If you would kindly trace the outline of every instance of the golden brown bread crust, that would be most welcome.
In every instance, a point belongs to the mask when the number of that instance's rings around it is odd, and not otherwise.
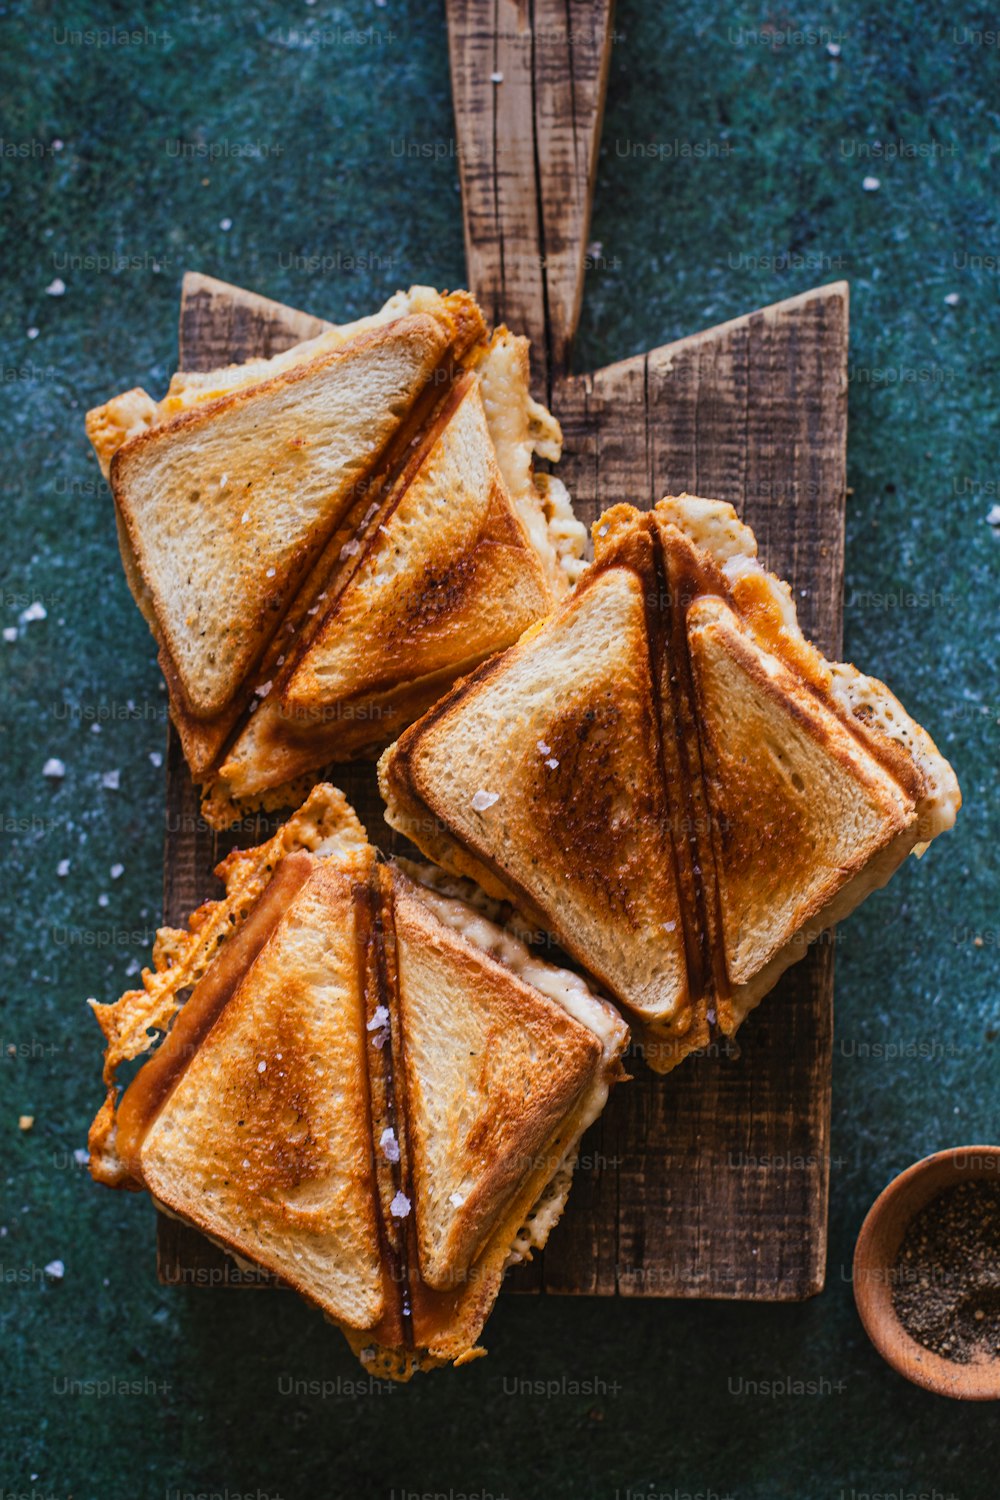
[[[435,692],[546,613],[581,564],[582,531],[558,482],[534,483],[533,454],[557,459],[561,441],[558,424],[529,397],[526,342],[499,328],[490,340],[480,309],[467,291],[441,295],[414,287],[353,328],[333,328],[273,359],[196,376],[176,376],[163,403],[132,391],[87,414],[88,430],[115,493],[122,556],[130,586],[158,642],[173,720],[194,779],[203,782],[207,815],[217,824],[257,805],[280,806],[328,764],[378,750],[433,701]],[[315,528],[274,565],[260,546],[247,555],[262,577],[232,587],[245,593],[244,605],[234,614],[225,598],[212,607],[223,627],[187,661],[181,638],[206,634],[201,602],[212,596],[207,580],[173,619],[167,606],[172,566],[158,581],[154,558],[143,555],[143,526],[129,511],[128,476],[152,449],[167,456],[177,441],[209,439],[217,423],[391,337],[408,327],[435,330],[448,349],[388,447],[317,561]],[[424,521],[424,560],[413,559],[410,576],[387,590],[383,560],[413,546],[414,527],[395,514],[401,505],[419,514],[420,465],[450,403],[479,410],[479,451],[466,440],[440,474],[444,512]],[[472,536],[459,540],[470,473],[486,460],[485,515]],[[241,456],[222,464],[218,483],[242,483]],[[253,715],[271,691],[266,735],[254,729]],[[338,638],[345,632],[363,644],[349,652]],[[487,426],[479,389],[488,394],[491,415]]]
[[[594,527],[596,564],[553,620],[565,619],[608,573],[631,572],[651,604],[649,621],[660,752],[637,748],[628,782],[662,778],[680,893],[676,922],[684,928],[689,995],[666,993],[660,1013],[637,1009],[631,977],[596,966],[593,940],[542,874],[562,867],[562,824],[577,805],[604,810],[602,756],[584,754],[590,728],[599,734],[603,714],[611,711],[586,670],[578,687],[581,709],[552,754],[573,768],[565,787],[553,779],[546,815],[544,797],[536,798],[528,831],[508,817],[469,819],[469,787],[449,770],[472,753],[464,737],[519,674],[530,687],[529,661],[542,679],[550,650],[551,621],[532,628],[512,649],[469,675],[382,755],[378,774],[389,820],[443,867],[475,880],[554,934],[565,949],[627,1005],[640,1030],[651,1066],[664,1072],[720,1031],[731,1035],[750,1007],[804,949],[797,934],[841,917],[867,893],[866,869],[880,885],[917,841],[950,826],[959,797],[950,767],[883,685],[825,659],[800,635],[789,590],[756,564],[756,543],[729,507],[688,497],[663,501],[648,514],[616,505]],[[839,839],[835,819],[812,821],[794,801],[803,790],[793,777],[766,776],[771,748],[741,738],[738,726],[721,739],[711,729],[721,703],[707,703],[691,657],[699,600],[709,600],[728,617],[724,648],[742,673],[741,691],[771,700],[778,737],[791,737],[809,766],[826,772],[827,792],[853,805],[852,838]],[[604,924],[619,868],[608,846],[608,872],[589,877],[595,924]],[[515,785],[523,729],[489,790],[504,800]],[[764,868],[786,897],[802,885],[802,898],[786,900],[770,931]],[[600,836],[587,813],[579,831],[584,847]],[[612,774],[612,808],[628,783]],[[750,919],[750,935],[740,932],[733,914]]]
[[[411,879],[392,867],[380,867],[334,788],[317,787],[291,832],[282,829],[266,846],[229,857],[229,896],[200,914],[209,937],[237,921],[237,935],[203,965],[193,995],[114,1113],[115,1027],[119,1011],[140,1025],[152,1011],[135,1016],[137,995],[105,1008],[111,1129],[95,1124],[94,1177],[117,1186],[145,1185],[165,1209],[194,1224],[224,1249],[271,1270],[339,1324],[368,1367],[403,1380],[419,1368],[472,1359],[514,1243],[550,1179],[565,1175],[579,1135],[595,1116],[619,1070],[627,1030],[577,979],[533,962],[586,997],[557,1004],[494,956],[508,940],[495,928],[487,950],[440,920]],[[164,930],[157,967],[173,985],[197,972],[197,935]],[[467,1186],[464,1203],[434,1201],[435,1185],[450,1170]],[[435,1111],[449,1091],[464,1104],[480,1101],[468,1120],[442,1121]],[[438,1034],[448,997],[452,1040]],[[386,1121],[392,1121],[397,1161],[385,1148]],[[598,1036],[579,1015],[604,1015]],[[393,1201],[401,1191],[410,1206],[400,1216]],[[240,905],[251,889],[259,894],[248,913]],[[473,1065],[465,1054],[471,1041],[482,1056]],[[468,907],[468,922],[481,925],[480,914]],[[362,1283],[351,1291],[354,1261]]]
[[[104,1063],[105,1103],[90,1129],[91,1175],[109,1185],[120,1185],[128,1175],[115,1150],[116,1074],[121,1065],[149,1050],[155,1039],[153,1033],[167,1033],[185,992],[198,983],[231,933],[244,922],[281,862],[297,850],[335,850],[342,861],[358,858],[367,847],[365,831],[341,792],[328,784],[321,784],[267,843],[246,851],[234,850],[215,870],[226,886],[222,900],[206,903],[191,916],[188,931],[160,928],[153,950],[153,967],[142,970],[142,989],[126,992],[115,1004],[91,1004],[107,1043]]]
[[[328,354],[269,379],[198,406],[129,440],[112,458],[110,478],[116,506],[126,528],[130,546],[156,614],[161,646],[171,657],[184,711],[197,718],[210,719],[224,710],[274,634],[310,564],[355,499],[357,479],[347,469],[321,515],[299,520],[300,533],[292,534],[264,575],[271,556],[264,553],[246,519],[240,495],[272,490],[278,471],[286,491],[309,482],[312,439],[294,434],[295,415],[287,410],[287,399],[301,389],[321,394],[325,380],[389,349],[410,348],[423,372],[420,389],[447,353],[451,332],[431,316],[416,315],[362,334]],[[132,491],[149,459],[177,466],[182,456],[198,454],[200,444],[213,443],[211,467],[216,461],[223,423],[236,429],[244,416],[258,410],[267,415],[277,402],[285,402],[285,441],[269,450],[242,437],[242,451],[233,444],[224,455],[225,472],[214,482],[223,489],[212,499],[213,555],[229,552],[229,566],[239,568],[240,612],[228,622],[214,653],[218,660],[211,682],[183,664],[179,652],[186,632],[201,621],[177,621],[172,597],[178,585],[151,545],[143,518],[136,513]],[[370,414],[377,445],[368,460],[375,467],[406,412],[402,411]],[[203,509],[211,498],[198,489],[194,500]],[[188,500],[186,493],[175,498],[178,511]]]

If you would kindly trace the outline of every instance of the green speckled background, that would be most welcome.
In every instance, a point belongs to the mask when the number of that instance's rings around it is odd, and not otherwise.
[[[1000,149],[1000,52],[986,5],[951,16],[927,2],[796,9],[620,4],[592,236],[600,245],[586,288],[577,367],[603,363],[842,275],[851,281],[852,313],[846,651],[887,680],[955,762],[967,802],[958,828],[850,919],[838,944],[830,1265],[826,1292],[800,1307],[504,1297],[488,1327],[489,1359],[388,1393],[357,1390],[359,1371],[340,1336],[289,1296],[161,1289],[154,1278],[152,1207],[140,1198],[98,1191],[74,1158],[99,1097],[99,1036],[83,1000],[115,997],[144,955],[159,914],[164,704],[151,641],[123,583],[108,497],[82,433],[85,408],[134,383],[161,394],[174,364],[179,277],[195,267],[336,319],[359,314],[408,282],[462,283],[463,252],[443,13],[434,5],[176,4],[131,19],[119,5],[5,5],[2,57],[3,433],[2,625],[4,930],[0,1134],[2,1140],[0,1493],[93,1500],[199,1493],[297,1499],[346,1496],[671,1497],[862,1500],[871,1493],[979,1500],[999,1493],[997,1409],[953,1404],[910,1388],[881,1364],[859,1328],[846,1269],[864,1210],[896,1170],[939,1146],[997,1139],[997,638],[1000,537],[986,515],[1000,500],[997,156]],[[66,763],[61,783],[42,777],[49,756]],[[100,34],[108,26],[136,28],[128,42]]]

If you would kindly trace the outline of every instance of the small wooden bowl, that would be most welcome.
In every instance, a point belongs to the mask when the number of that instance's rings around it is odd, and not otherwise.
[[[902,1240],[913,1218],[941,1191],[965,1182],[986,1178],[996,1182],[1000,1173],[1000,1146],[968,1146],[938,1152],[910,1166],[887,1186],[866,1215],[856,1245],[853,1264],[853,1283],[856,1305],[865,1329],[874,1346],[893,1369],[912,1382],[937,1394],[965,1400],[1000,1400],[1000,1359],[964,1365],[938,1356],[914,1340],[902,1326],[893,1306],[891,1274]]]

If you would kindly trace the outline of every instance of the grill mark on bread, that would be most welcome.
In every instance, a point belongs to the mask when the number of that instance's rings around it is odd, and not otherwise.
[[[686,826],[690,842],[694,842],[694,803],[686,733],[674,734],[670,743],[676,754],[677,788],[668,785],[663,720],[663,691],[669,694],[673,727],[681,727],[681,692],[676,670],[671,670],[671,657],[676,661],[676,641],[678,625],[683,628],[680,612],[671,606],[670,585],[660,547],[654,544],[651,549],[655,592],[645,587],[651,678],[657,712],[659,757],[658,766],[663,783],[669,834],[683,935],[689,1000],[696,1005],[711,967],[707,952],[707,934],[702,920],[703,890],[695,869],[698,865],[696,842],[694,856],[681,840]]]
[[[118,514],[128,536],[131,553],[141,571],[143,580],[156,592],[147,575],[148,564],[143,563],[137,521],[126,498],[125,481],[130,468],[145,461],[147,448],[158,449],[165,439],[211,424],[218,418],[274,394],[279,395],[354,358],[367,347],[379,348],[401,325],[422,326],[425,341],[441,350],[441,361],[447,360],[456,336],[428,314],[412,314],[381,327],[363,332],[330,352],[256,384],[227,393],[216,400],[199,405],[138,435],[115,453],[110,467],[110,481]],[[310,569],[309,557],[320,557],[330,531],[322,538],[305,539],[283,566],[285,577],[273,585],[276,591],[252,615],[235,622],[232,634],[223,637],[220,646],[228,658],[239,654],[240,645],[268,615],[288,614]],[[178,705],[192,720],[212,722],[239,694],[239,688],[217,712],[197,712],[183,684],[181,668],[169,643],[169,624],[164,622],[157,635],[158,643],[171,657],[179,692]],[[279,622],[276,618],[271,634],[265,632],[242,674],[244,680],[252,675],[265,656]],[[398,452],[399,424],[369,460],[369,471],[377,472],[387,452]],[[334,519],[334,531],[352,505],[349,499]],[[305,449],[293,438],[287,446],[292,455]],[[427,384],[433,388],[437,377],[435,373]],[[198,502],[200,490],[191,497]]]
[[[697,940],[698,985],[691,995],[716,1001],[714,1018],[706,1013],[709,1041],[717,1039],[719,1006],[728,999],[729,983],[723,943],[722,907],[714,829],[705,789],[702,726],[698,715],[688,633],[688,612],[697,598],[707,594],[728,596],[728,587],[722,574],[684,540],[667,554],[667,538],[661,531],[655,551],[658,585],[661,590],[668,622],[664,639],[670,639],[670,657],[664,656],[663,667],[668,676],[675,721],[680,730],[676,740],[685,811],[685,827],[676,831],[677,842],[686,833],[686,856],[694,902],[681,905],[686,922],[693,923]]]
[[[371,1150],[374,1164],[385,1308],[383,1318],[371,1333],[373,1342],[413,1350],[413,1324],[409,1290],[410,1267],[405,1219],[394,1224],[389,1205],[403,1186],[405,1140],[397,1104],[395,1050],[397,1039],[394,998],[395,959],[387,951],[386,927],[392,944],[392,913],[383,890],[383,871],[373,858],[367,879],[356,883],[352,892],[357,914],[358,965],[364,977],[365,1044],[364,1054]],[[391,1128],[400,1147],[400,1160],[392,1163],[378,1145],[384,1128]],[[385,1011],[386,1021],[378,1025],[380,1007]]]
[[[161,633],[156,637],[160,646],[160,664],[171,690],[171,713],[182,737],[220,726],[222,737],[210,760],[198,764],[193,773],[206,782],[216,775],[245,729],[256,702],[256,688],[262,678],[273,677],[273,691],[280,693],[315,637],[347,582],[367,555],[370,542],[385,517],[385,502],[405,475],[409,475],[414,462],[414,444],[422,455],[426,433],[440,430],[441,413],[449,404],[464,378],[450,346],[372,470],[355,489],[357,493],[342,520],[290,598],[281,620],[243,681],[231,704],[212,720],[197,719],[187,708],[180,679]],[[345,559],[342,555],[345,534],[350,542],[360,540],[358,553]],[[334,596],[310,618],[309,613],[323,593]],[[374,505],[379,511],[365,523],[364,519]],[[288,657],[279,668],[276,660],[284,654]],[[288,635],[294,643],[289,651]]]
[[[372,482],[357,499],[347,517],[345,527],[360,549],[352,557],[322,557],[305,590],[308,605],[322,592],[327,594],[323,607],[307,624],[301,622],[306,610],[296,602],[289,614],[301,617],[294,634],[295,644],[279,672],[275,691],[282,692],[335,608],[347,583],[367,559],[378,530],[397,507],[430,450],[447,425],[475,377],[457,367],[450,349],[415,403],[411,413],[391,444],[386,463],[373,475]],[[374,505],[375,513],[365,518]]]

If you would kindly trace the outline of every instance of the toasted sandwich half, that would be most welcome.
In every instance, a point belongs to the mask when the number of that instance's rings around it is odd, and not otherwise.
[[[146,1188],[162,1208],[195,1226],[228,1252],[275,1274],[336,1322],[371,1373],[406,1380],[419,1368],[472,1359],[507,1266],[544,1244],[566,1201],[578,1140],[604,1107],[628,1034],[616,1010],[576,975],[542,961],[476,907],[379,860],[340,792],[322,783],[272,841],[225,861],[226,897],[195,914],[189,933],[163,932],[142,988],[95,1010],[106,1036],[106,1101],[90,1132],[91,1170],[96,1179],[117,1187]],[[151,1029],[166,1034],[119,1099],[114,1075],[122,1062],[149,1048]]]
[[[202,375],[177,375],[159,405],[141,391],[129,392],[88,414],[88,431],[112,486],[127,577],[158,642],[174,720],[193,776],[206,786],[206,815],[221,826],[250,807],[283,805],[327,764],[377,750],[427,707],[458,675],[513,640],[566,593],[581,569],[585,535],[558,480],[533,474],[533,456],[557,458],[561,441],[558,424],[529,397],[527,342],[501,329],[490,337],[472,297],[413,287],[372,318],[321,335],[277,357]]]
[[[661,501],[650,513],[616,505],[594,527],[596,562],[568,600],[511,648],[471,673],[385,752],[378,766],[387,819],[443,867],[472,879],[540,924],[627,1010],[652,1068],[665,1072],[717,1034],[729,1036],[820,931],[847,915],[903,861],[953,824],[961,799],[953,769],[885,686],[851,666],[827,661],[801,634],[789,588],[759,565],[755,539],[728,504],[684,496]]]

